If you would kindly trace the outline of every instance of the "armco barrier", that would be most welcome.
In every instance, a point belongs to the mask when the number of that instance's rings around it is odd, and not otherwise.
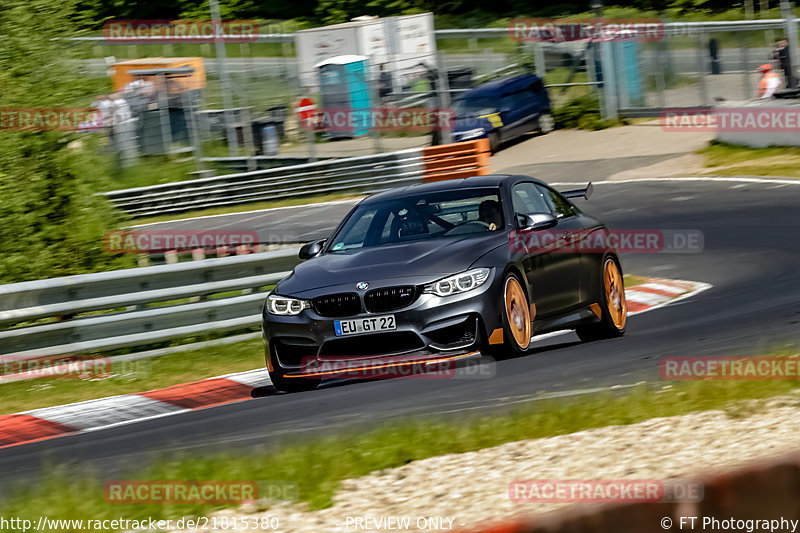
[[[371,193],[390,188],[436,179],[448,179],[488,173],[488,142],[470,141],[426,148],[412,149],[374,155],[337,159],[250,172],[239,173],[101,193],[117,207],[135,217],[141,217],[185,212],[193,210],[323,194],[347,192],[360,193]]]
[[[263,303],[268,292],[259,289],[273,284],[287,275],[298,261],[297,248],[276,251],[51,279],[0,286],[0,326],[11,329],[0,330],[0,355],[17,359],[90,352],[155,343],[182,336],[196,335],[212,331],[226,331],[258,326]],[[240,292],[233,296],[225,296],[231,292]]]
[[[795,452],[773,458],[758,461],[741,468],[694,477],[703,483],[703,499],[696,503],[573,504],[562,510],[527,519],[523,518],[458,530],[454,533],[657,533],[687,531],[747,531],[746,520],[800,520],[800,453]],[[790,527],[778,527],[775,531],[793,531]],[[717,519],[717,524],[710,523],[704,524],[704,519]],[[769,528],[756,527],[750,531],[769,531]],[[733,524],[723,522],[732,519],[743,523]],[[689,517],[696,517],[693,527]]]

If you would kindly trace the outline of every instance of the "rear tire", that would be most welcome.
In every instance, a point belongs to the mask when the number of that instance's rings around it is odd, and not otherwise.
[[[627,306],[623,281],[622,272],[617,259],[611,256],[606,256],[603,261],[600,289],[601,294],[597,297],[601,308],[601,318],[599,322],[577,327],[575,331],[582,341],[587,342],[624,336],[627,319]]]
[[[277,363],[276,358],[272,358],[271,367],[275,370],[268,370],[269,375],[273,386],[279,391],[289,393],[309,391],[317,388],[322,379],[294,378],[286,378],[285,373]],[[269,353],[267,357],[273,357]]]

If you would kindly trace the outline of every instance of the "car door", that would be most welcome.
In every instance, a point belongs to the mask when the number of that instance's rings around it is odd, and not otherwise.
[[[551,211],[557,219],[557,224],[552,229],[559,243],[556,261],[559,266],[555,275],[548,280],[554,292],[552,305],[558,312],[579,306],[586,300],[584,293],[587,287],[586,266],[584,260],[584,252],[580,248],[580,233],[584,226],[576,207],[559,193],[551,188],[543,185],[536,184]]]
[[[502,97],[500,105],[500,115],[503,122],[502,135],[502,140],[507,141],[515,138],[519,136],[526,120],[525,111],[522,105],[522,95],[518,92],[507,94]]]
[[[559,313],[566,307],[568,297],[578,291],[578,283],[571,275],[572,260],[570,252],[561,248],[555,238],[559,230],[558,225],[554,228],[539,230],[523,230],[518,237],[520,242],[524,243],[524,247],[516,247],[524,253],[523,266],[528,283],[532,290],[532,301],[536,306],[536,317],[548,317]],[[515,213],[530,215],[538,213],[553,213],[547,198],[547,190],[539,187],[535,182],[519,182],[511,188],[512,204]]]
[[[539,98],[528,88],[517,93],[516,100],[516,104],[519,110],[519,119],[516,128],[515,138],[534,130],[538,122],[538,115],[540,111]]]

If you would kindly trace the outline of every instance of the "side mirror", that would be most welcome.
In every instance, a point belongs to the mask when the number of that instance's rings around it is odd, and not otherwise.
[[[318,255],[322,250],[325,240],[321,240],[308,243],[302,246],[298,254],[299,258],[304,260],[312,258]]]
[[[557,220],[555,216],[550,213],[536,213],[529,215],[517,213],[516,218],[517,229],[522,230],[533,230],[550,228],[557,224]]]

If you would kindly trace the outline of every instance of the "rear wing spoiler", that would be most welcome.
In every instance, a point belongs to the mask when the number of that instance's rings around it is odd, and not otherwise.
[[[585,188],[581,189],[576,189],[562,192],[561,194],[565,197],[569,199],[574,198],[578,198],[582,197],[588,200],[592,193],[593,189],[592,183],[590,181]]]

